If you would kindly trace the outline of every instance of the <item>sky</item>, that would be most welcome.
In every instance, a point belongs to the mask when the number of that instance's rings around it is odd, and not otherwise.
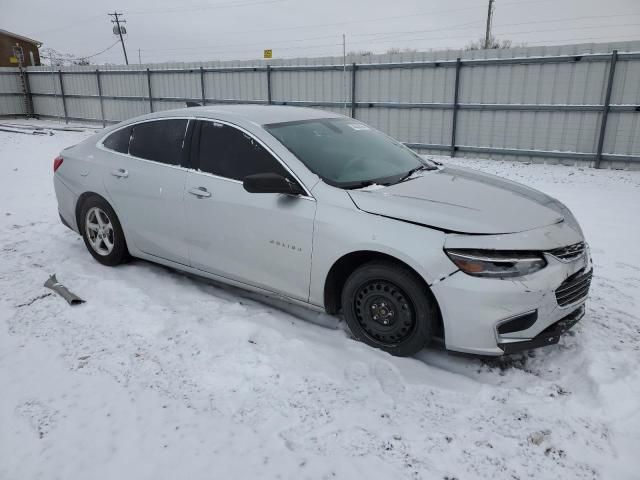
[[[0,28],[37,39],[47,48],[79,57],[91,56],[92,64],[124,63],[122,49],[113,33],[108,12],[123,12],[127,30],[125,41],[130,63],[143,63],[176,61],[241,60],[261,58],[265,49],[272,49],[274,58],[342,55],[342,35],[345,35],[347,52],[370,51],[381,54],[392,48],[426,51],[461,48],[484,37],[488,0],[315,0],[185,0],[180,2],[139,0],[116,1],[94,0],[67,0],[60,2],[45,0],[29,0],[27,9],[23,0],[2,0]],[[621,40],[640,40],[640,0],[495,0],[492,32],[497,38],[511,40],[514,44],[539,45],[569,44]]]

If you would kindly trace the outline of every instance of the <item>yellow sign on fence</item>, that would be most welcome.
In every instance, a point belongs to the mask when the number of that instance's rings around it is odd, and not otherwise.
[[[15,56],[10,56],[9,58],[9,62],[12,63],[13,63],[17,64],[18,62],[18,58]]]
[[[264,52],[264,58],[267,59],[271,59],[272,57],[272,49],[265,49]]]

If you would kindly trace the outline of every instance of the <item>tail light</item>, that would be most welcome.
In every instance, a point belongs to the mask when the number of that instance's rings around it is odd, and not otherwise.
[[[54,173],[56,172],[58,168],[62,165],[63,161],[63,160],[62,156],[57,156],[54,160],[53,165],[53,169]]]

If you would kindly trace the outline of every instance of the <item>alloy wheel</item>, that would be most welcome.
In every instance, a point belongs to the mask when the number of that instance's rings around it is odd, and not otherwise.
[[[113,251],[115,242],[113,226],[109,217],[100,207],[92,207],[87,212],[85,220],[85,229],[89,243],[94,251],[101,256],[107,256]]]

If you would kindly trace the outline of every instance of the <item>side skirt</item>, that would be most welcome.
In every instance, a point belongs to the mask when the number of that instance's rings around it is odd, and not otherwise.
[[[222,276],[213,274],[178,263],[138,251],[134,252],[130,252],[132,256],[168,267],[190,275],[201,280],[207,280],[215,284],[234,287],[238,289],[256,294],[272,299],[298,306],[320,313],[325,313],[324,307],[320,306],[259,287]]]

